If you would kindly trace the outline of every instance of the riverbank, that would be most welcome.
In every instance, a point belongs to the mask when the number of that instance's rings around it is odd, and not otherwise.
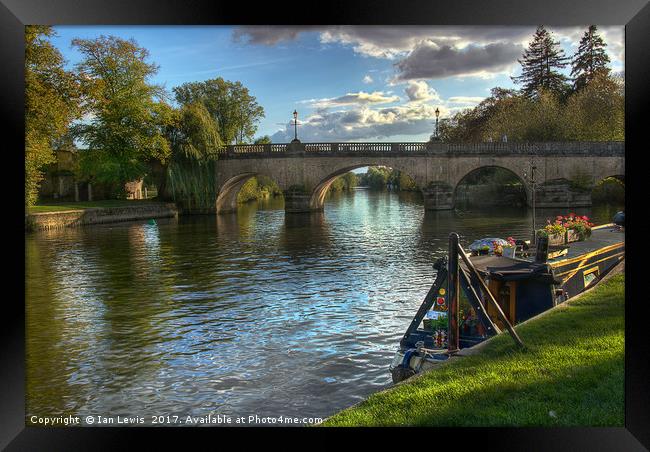
[[[179,213],[176,204],[144,200],[107,200],[103,201],[42,205],[31,207],[25,215],[25,227],[26,231],[48,230],[87,225],[159,218],[177,217]]]
[[[432,426],[624,426],[624,273],[611,276],[594,288],[546,314],[518,326],[516,330],[528,348],[520,352],[507,334],[496,337],[482,347],[481,353],[456,358],[392,388],[372,395],[366,400],[327,419],[323,426],[370,426],[393,425]]]

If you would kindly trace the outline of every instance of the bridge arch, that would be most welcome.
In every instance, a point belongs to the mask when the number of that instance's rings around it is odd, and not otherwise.
[[[259,172],[245,172],[228,178],[221,186],[218,192],[216,202],[216,213],[225,213],[237,211],[238,199],[238,195],[243,187],[251,178],[256,177],[263,176],[275,181],[273,176]]]
[[[349,172],[359,168],[368,167],[373,167],[382,166],[396,170],[408,175],[415,181],[416,185],[421,188],[416,178],[410,174],[410,169],[402,168],[401,165],[396,165],[392,162],[388,164],[386,163],[374,163],[364,162],[346,166],[342,168],[335,170],[322,179],[316,185],[312,191],[309,201],[309,206],[311,210],[323,210],[325,198],[332,183],[339,177]]]
[[[530,204],[532,196],[531,189],[527,183],[517,171],[502,165],[494,164],[490,164],[488,165],[484,165],[478,166],[468,171],[458,179],[453,188],[453,196],[452,200],[454,208],[457,205],[459,197],[459,189],[467,179],[476,174],[482,170],[489,169],[494,171],[499,170],[504,173],[512,176],[521,183],[525,203]]]

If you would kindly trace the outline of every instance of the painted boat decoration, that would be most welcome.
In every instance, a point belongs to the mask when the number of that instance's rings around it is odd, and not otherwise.
[[[624,229],[615,223],[591,228],[591,236],[585,240],[572,242],[561,246],[549,246],[547,238],[538,238],[536,250],[528,255],[524,242],[519,241],[514,257],[491,255],[468,255],[458,244],[458,235],[450,234],[450,250],[447,256],[437,260],[433,268],[437,270],[436,279],[403,336],[398,350],[390,367],[391,374],[395,383],[439,364],[463,349],[471,347],[506,329],[517,342],[522,343],[512,327],[564,302],[592,286],[619,263],[625,256]]]

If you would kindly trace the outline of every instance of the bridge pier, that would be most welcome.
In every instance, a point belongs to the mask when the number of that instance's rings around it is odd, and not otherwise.
[[[292,213],[315,212],[323,211],[323,206],[312,206],[312,195],[309,193],[299,188],[291,188],[283,191],[285,206],[285,213]]]
[[[453,197],[454,189],[449,184],[442,182],[432,182],[427,187],[422,189],[425,210],[449,210],[454,208],[454,201]]]
[[[536,200],[536,207],[543,208],[554,208],[558,207],[563,208],[588,207],[592,205],[591,190],[585,189],[580,189],[572,187],[569,181],[565,180],[559,180],[557,181],[551,181],[544,183],[537,187],[535,194]],[[527,204],[531,205],[531,199],[529,199]]]

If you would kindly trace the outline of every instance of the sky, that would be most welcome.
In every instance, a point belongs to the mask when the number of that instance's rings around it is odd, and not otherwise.
[[[256,136],[269,135],[274,143],[284,143],[294,138],[292,112],[298,111],[298,137],[302,142],[427,141],[435,129],[435,109],[440,109],[440,119],[474,106],[490,94],[492,87],[517,88],[509,78],[520,73],[519,59],[532,38],[536,27],[491,26],[56,26],[52,42],[62,53],[71,69],[80,60],[82,55],[70,45],[73,38],[95,38],[101,35],[132,39],[150,52],[148,61],[158,64],[160,70],[150,81],[164,86],[172,98],[172,88],[186,82],[201,81],[217,77],[242,82],[265,110],[265,116],[260,122]],[[624,27],[597,27],[606,42],[613,72],[624,72]],[[567,56],[573,55],[587,26],[577,27],[547,27],[559,41]]]

